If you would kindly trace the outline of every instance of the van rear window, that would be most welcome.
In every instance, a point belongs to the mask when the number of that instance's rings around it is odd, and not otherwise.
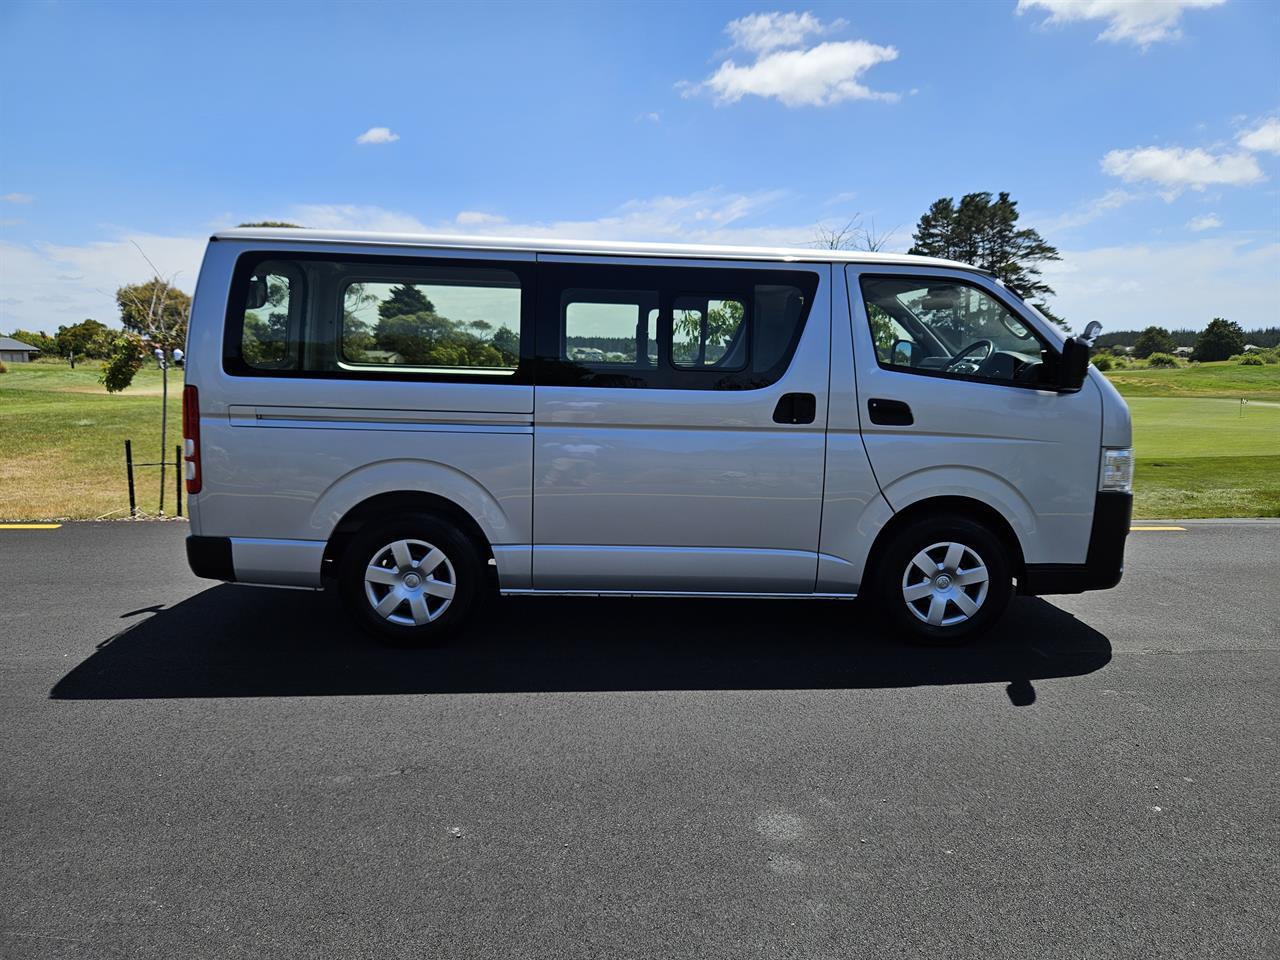
[[[521,363],[521,332],[525,327],[525,284],[512,265],[429,261],[394,258],[332,258],[300,255],[290,259],[260,259],[247,254],[239,263],[233,284],[226,333],[224,358],[228,371],[254,375],[345,376],[375,378],[516,380]]]

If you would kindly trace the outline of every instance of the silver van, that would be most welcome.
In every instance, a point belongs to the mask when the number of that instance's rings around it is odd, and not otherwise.
[[[199,576],[242,583],[341,591],[357,620],[393,642],[420,644],[441,640],[492,594],[850,598],[869,595],[899,633],[944,642],[971,635],[1001,615],[1011,595],[1105,590],[1119,582],[1131,510],[1131,423],[1123,398],[1088,362],[1090,335],[1069,338],[994,278],[962,263],[902,255],[829,251],[241,229],[212,236],[201,270],[190,323],[184,407],[191,569]]]

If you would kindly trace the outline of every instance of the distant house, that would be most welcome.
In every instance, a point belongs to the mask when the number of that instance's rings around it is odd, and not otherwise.
[[[1246,344],[1244,347],[1244,352],[1248,353],[1249,352],[1259,351],[1263,348],[1253,344]]]
[[[1190,356],[1193,352],[1193,347],[1187,346],[1177,346],[1175,349],[1175,354],[1179,356]]]
[[[0,336],[0,362],[9,363],[23,363],[28,362],[41,351],[38,348],[9,337]]]

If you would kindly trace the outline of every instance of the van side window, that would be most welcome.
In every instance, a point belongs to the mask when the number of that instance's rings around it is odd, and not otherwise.
[[[224,365],[228,372],[244,375],[329,377],[531,383],[532,331],[532,264],[478,261],[452,262],[422,258],[359,256],[342,257],[298,253],[285,260],[247,253],[240,258],[233,280],[224,341]]]
[[[302,278],[288,263],[264,262],[249,277],[247,294],[243,304],[242,351],[245,362],[253,367],[266,370],[291,368],[297,361],[296,344],[302,297]]]
[[[702,267],[622,266],[558,263],[539,266],[538,384],[625,388],[706,389],[755,389],[772,384],[786,372],[817,290],[818,274],[805,271]]]
[[[658,291],[622,291],[579,289],[568,289],[561,295],[564,319],[564,337],[559,358],[588,365],[653,367],[657,360],[656,323],[658,312]]]
[[[1050,372],[1057,355],[1001,301],[976,285],[945,278],[894,276],[862,277],[861,286],[877,358],[881,367],[905,372],[1033,386],[1051,382]]]
[[[673,309],[671,357],[674,366],[693,369],[712,367],[724,370],[740,370],[745,368],[747,357],[745,330],[746,308],[740,299],[684,295],[675,297]]]
[[[341,365],[398,366],[437,370],[460,368],[484,368],[496,373],[513,373],[518,364],[521,294],[515,276],[496,271],[483,271],[488,277],[464,267],[432,272],[435,276],[414,276],[407,270],[401,280],[351,278],[343,284],[341,296],[340,357]]]

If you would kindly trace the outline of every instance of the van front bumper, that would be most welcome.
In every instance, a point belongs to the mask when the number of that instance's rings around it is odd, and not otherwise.
[[[1131,521],[1133,497],[1131,493],[1105,491],[1097,493],[1086,561],[1082,564],[1026,564],[1023,575],[1018,579],[1018,592],[1025,595],[1068,594],[1113,588],[1121,581],[1124,567],[1124,548]]]

